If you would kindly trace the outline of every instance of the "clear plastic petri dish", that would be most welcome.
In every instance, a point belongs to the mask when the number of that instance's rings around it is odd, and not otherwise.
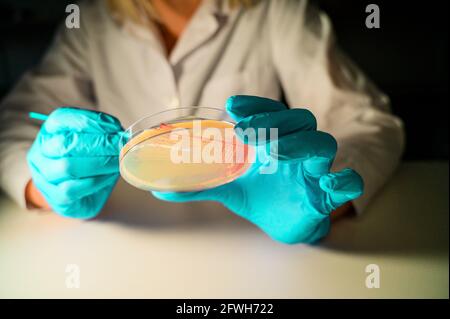
[[[197,191],[211,188],[231,182],[246,172],[251,165],[254,151],[252,146],[242,143],[234,133],[234,122],[227,117],[225,110],[205,107],[182,107],[174,109],[169,109],[146,117],[136,122],[127,129],[123,135],[120,142],[121,151],[119,156],[121,176],[130,184],[142,190],[177,192]]]

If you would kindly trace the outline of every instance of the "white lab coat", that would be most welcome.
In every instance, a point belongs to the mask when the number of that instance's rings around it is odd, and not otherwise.
[[[403,150],[403,123],[389,112],[389,100],[335,46],[331,23],[328,17],[304,1],[294,0],[260,1],[250,9],[230,9],[220,1],[204,0],[168,58],[156,29],[140,27],[130,22],[120,25],[110,13],[104,0],[84,2],[81,7],[81,29],[66,29],[64,25],[56,36],[55,41],[41,63],[26,74],[1,104],[0,133],[0,185],[11,197],[24,207],[24,188],[30,177],[26,161],[26,154],[38,131],[40,125],[28,118],[28,111],[48,113],[60,106],[78,106],[107,112],[119,118],[125,127],[142,117],[167,108],[196,105],[222,108],[228,96],[238,94],[257,95],[279,100],[283,93],[290,107],[308,108],[316,116],[319,129],[330,133],[337,139],[339,148],[333,169],[353,168],[361,174],[365,182],[365,195],[353,202],[358,212],[362,212],[370,199],[394,171]]]

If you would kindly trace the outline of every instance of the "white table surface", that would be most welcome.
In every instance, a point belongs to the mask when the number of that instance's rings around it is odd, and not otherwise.
[[[317,246],[297,245],[290,246],[274,242],[251,224],[213,203],[175,204],[157,201],[145,192],[134,189],[121,180],[103,212],[95,221],[81,221],[62,218],[52,213],[39,213],[22,210],[4,196],[0,196],[0,297],[54,297],[58,298],[99,297],[164,298],[390,298],[402,297],[449,298],[449,215],[448,162],[416,162],[403,164],[392,180],[378,196],[364,216],[342,220],[335,224],[328,238]],[[380,268],[380,289],[367,289],[365,266],[376,263]],[[70,264],[78,265],[80,272],[80,288],[66,288],[66,267]]]

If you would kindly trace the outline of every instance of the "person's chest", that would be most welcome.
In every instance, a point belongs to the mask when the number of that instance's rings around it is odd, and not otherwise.
[[[125,126],[140,118],[165,109],[186,106],[205,106],[223,108],[227,97],[238,94],[258,95],[273,98],[279,98],[280,90],[275,70],[272,64],[268,26],[264,23],[265,7],[259,6],[246,13],[234,12],[225,17],[218,17],[201,12],[195,16],[168,57],[156,32],[130,33],[137,30],[121,30],[110,20],[100,24],[101,28],[90,45],[90,63],[96,98],[100,109],[118,116]]]

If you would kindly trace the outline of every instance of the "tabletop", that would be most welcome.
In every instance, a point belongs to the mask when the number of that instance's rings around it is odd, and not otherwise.
[[[448,162],[407,162],[402,164],[391,180],[376,197],[366,212],[361,216],[337,221],[326,239],[316,245],[287,245],[274,242],[253,225],[228,211],[217,203],[201,202],[186,204],[167,203],[156,200],[149,193],[135,189],[120,180],[102,213],[95,220],[85,221],[62,218],[53,213],[22,210],[4,195],[0,195],[0,298],[91,298],[320,298],[449,298],[449,250]]]

